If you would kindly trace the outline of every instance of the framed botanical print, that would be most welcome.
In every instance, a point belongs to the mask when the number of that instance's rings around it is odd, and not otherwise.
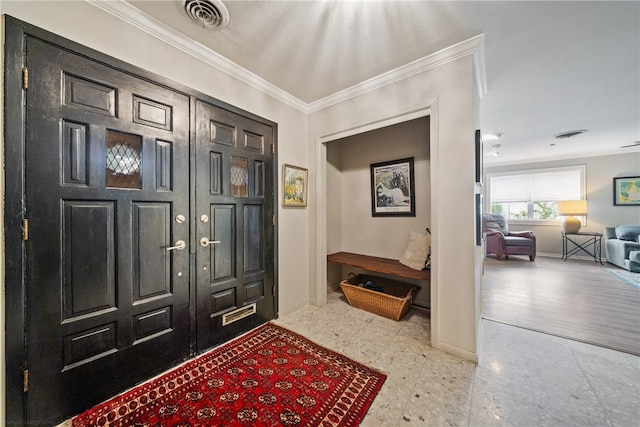
[[[300,167],[284,164],[283,167],[283,193],[282,205],[285,207],[306,207],[307,205],[308,170]]]

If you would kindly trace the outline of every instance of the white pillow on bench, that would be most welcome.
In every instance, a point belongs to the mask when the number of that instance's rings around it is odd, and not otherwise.
[[[417,270],[423,270],[430,251],[430,244],[431,236],[425,233],[419,233],[414,231],[410,231],[405,251],[399,262],[408,267]]]

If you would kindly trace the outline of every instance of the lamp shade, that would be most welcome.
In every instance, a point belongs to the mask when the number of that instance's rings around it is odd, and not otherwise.
[[[587,215],[587,200],[570,200],[568,201],[562,201],[556,202],[557,211],[559,215],[564,216],[583,216]]]

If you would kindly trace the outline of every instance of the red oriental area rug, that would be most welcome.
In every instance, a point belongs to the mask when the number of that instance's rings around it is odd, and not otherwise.
[[[385,380],[386,376],[346,357],[318,345],[295,333],[273,324],[268,323],[161,376],[124,393],[73,418],[72,426],[287,426],[355,426],[360,423]]]

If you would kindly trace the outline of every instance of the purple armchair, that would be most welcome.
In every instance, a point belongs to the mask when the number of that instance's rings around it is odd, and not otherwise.
[[[485,239],[485,244],[486,254],[495,254],[498,260],[508,259],[508,255],[528,255],[531,262],[535,260],[536,252],[536,238],[533,232],[529,231],[510,232],[506,218],[502,215],[484,214],[482,220],[482,226]]]

